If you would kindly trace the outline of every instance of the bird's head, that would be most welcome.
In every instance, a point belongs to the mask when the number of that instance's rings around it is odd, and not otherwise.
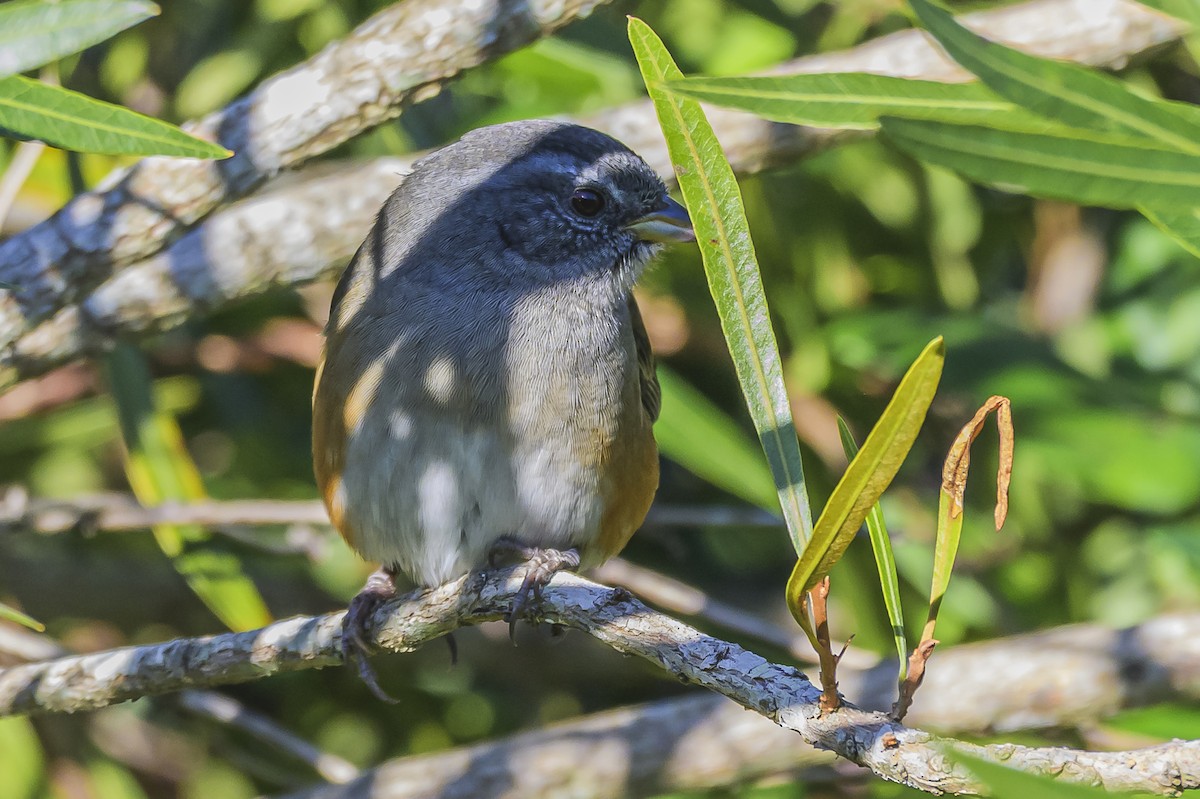
[[[687,211],[669,196],[662,181],[643,159],[609,136],[581,126],[534,119],[478,129],[421,161],[398,193],[406,196],[405,214],[411,221],[421,215],[438,217],[429,231],[449,253],[459,257],[458,268],[489,273],[489,278],[529,285],[592,277],[628,289],[663,243],[695,241]]]

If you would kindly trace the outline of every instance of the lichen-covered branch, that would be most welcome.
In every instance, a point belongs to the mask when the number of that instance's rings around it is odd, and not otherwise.
[[[643,605],[623,589],[610,589],[572,574],[558,574],[547,588],[535,618],[581,630],[618,651],[647,660],[682,681],[717,692],[799,734],[807,742],[866,767],[878,776],[932,792],[974,792],[979,788],[969,775],[949,762],[939,740],[928,733],[897,724],[884,715],[847,706],[833,713],[820,714],[817,689],[796,668],[772,663],[732,643],[717,639]],[[0,713],[73,712],[194,686],[246,681],[278,672],[339,664],[340,613],[321,617],[288,619],[257,631],[169,642],[0,669]],[[1200,787],[1200,742],[1181,742],[1130,753],[1091,753],[1065,749],[999,745],[967,748],[978,755],[1005,761],[1012,766],[1074,782],[1167,795]],[[523,576],[520,566],[495,572],[469,575],[447,585],[403,597],[382,607],[373,618],[373,640],[390,651],[407,651],[458,627],[504,617]]]
[[[274,286],[301,283],[336,274],[365,235],[377,208],[402,179],[412,160],[406,156],[347,166],[274,190],[216,214],[161,253],[166,234],[150,223],[108,225],[115,233],[74,255],[57,231],[75,212],[69,207],[50,222],[0,246],[0,280],[25,284],[6,276],[24,257],[39,278],[22,289],[21,314],[4,316],[14,300],[0,291],[0,389],[104,346],[111,338],[164,330],[189,317]],[[1121,67],[1130,59],[1181,37],[1186,25],[1128,0],[1089,5],[1070,0],[1038,0],[966,17],[972,28],[1032,52],[1098,66]],[[735,169],[742,175],[794,160],[861,132],[832,131],[772,123],[732,111],[712,109],[709,117]],[[779,67],[780,72],[866,71],[930,79],[962,79],[965,75],[918,31],[902,31],[846,51],[803,58]],[[646,102],[635,102],[579,121],[615,135],[644,156],[666,179],[674,176],[662,137]],[[114,220],[158,217],[128,200],[128,192],[122,187],[83,201],[103,203]],[[139,182],[174,179],[172,163],[149,161]],[[144,259],[110,276],[110,265]],[[270,81],[253,96],[270,91]],[[50,253],[38,262],[33,252]],[[192,222],[198,214],[179,218]],[[53,314],[38,326],[32,323]]]
[[[629,799],[720,787],[831,763],[831,755],[797,743],[793,734],[717,695],[691,695],[603,713],[498,740],[442,752],[389,760],[343,786],[316,786],[287,795],[289,799],[536,799],[569,793],[575,799]],[[1095,625],[1076,625],[941,650],[910,716],[911,723],[949,735],[1093,725],[1117,710],[1139,704],[1200,697],[1200,614],[1170,615],[1119,631]],[[843,692],[861,706],[884,711],[895,698],[895,667],[890,661],[867,670],[841,669]]]
[[[523,46],[587,14],[607,0],[405,0],[378,12],[345,38],[331,44],[309,60],[260,84],[247,96],[189,126],[194,135],[218,141],[236,154],[225,161],[149,158],[110,176],[99,190],[80,195],[50,219],[0,244],[0,283],[11,287],[0,291],[0,369],[15,339],[87,293],[120,266],[150,256],[219,205],[247,194],[266,179],[298,165],[397,115],[405,105],[430,97],[460,72]]]

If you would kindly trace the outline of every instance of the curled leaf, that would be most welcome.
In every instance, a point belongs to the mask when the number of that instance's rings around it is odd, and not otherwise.
[[[991,396],[960,431],[951,448],[944,464],[942,488],[950,497],[950,519],[957,519],[961,517],[970,461],[970,446],[981,432],[988,415],[995,411],[1000,438],[997,483],[997,500],[994,514],[996,529],[1001,530],[1007,515],[1008,507],[1008,492],[1011,480],[1015,442],[1010,399],[1000,396]]]

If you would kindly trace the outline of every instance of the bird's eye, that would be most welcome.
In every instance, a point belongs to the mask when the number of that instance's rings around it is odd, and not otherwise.
[[[575,189],[570,199],[571,207],[579,214],[585,217],[593,217],[597,215],[603,210],[605,203],[605,197],[596,190],[584,188]]]

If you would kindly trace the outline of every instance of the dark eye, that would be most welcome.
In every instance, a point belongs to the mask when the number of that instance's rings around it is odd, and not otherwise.
[[[576,212],[585,217],[594,217],[602,211],[605,205],[605,197],[596,190],[584,188],[575,190],[570,199],[571,206]]]

